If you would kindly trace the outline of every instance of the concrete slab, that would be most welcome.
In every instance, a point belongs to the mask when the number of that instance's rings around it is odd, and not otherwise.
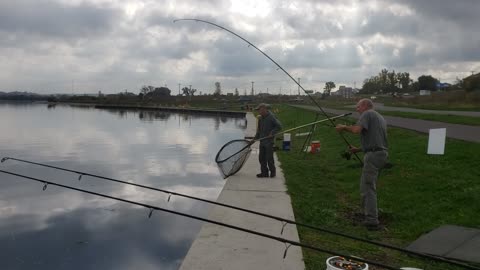
[[[448,258],[480,263],[480,230],[478,229],[464,227],[452,225],[444,225],[422,236],[407,247],[408,250],[420,252],[444,257]]]
[[[473,262],[480,263],[480,233],[478,233],[478,234],[469,240],[468,240],[463,244],[451,252],[447,254],[447,257],[461,260]]]
[[[243,269],[305,269],[300,247],[289,247],[286,259],[282,259],[286,246],[281,242],[216,225],[205,223],[202,228],[179,269],[183,270],[200,269]],[[240,172],[233,176],[229,177],[217,201],[228,204],[294,220],[294,216],[289,195],[286,192],[285,180],[277,159],[277,178],[256,178],[259,169],[257,144],[253,144],[253,152]],[[272,235],[292,240],[299,241],[298,233],[296,227],[288,224],[281,235],[282,223],[271,219],[222,207],[214,207],[208,218],[215,220]],[[256,129],[256,120],[252,114],[247,114],[247,127],[246,136],[253,136]]]

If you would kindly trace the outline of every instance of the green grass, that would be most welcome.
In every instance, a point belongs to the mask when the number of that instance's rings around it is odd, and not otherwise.
[[[435,114],[429,114],[409,112],[379,111],[383,115],[396,116],[400,117],[418,119],[434,121],[449,123],[458,124],[471,125],[480,126],[480,117],[465,116],[453,115],[449,114],[445,115]]]
[[[361,211],[359,207],[359,181],[361,170],[358,161],[341,159],[340,152],[346,149],[346,145],[332,127],[322,125],[317,128],[313,139],[321,141],[321,153],[304,155],[300,150],[305,138],[292,136],[292,151],[277,151],[285,177],[297,221],[340,231],[361,237],[384,242],[404,247],[423,234],[444,224],[453,224],[470,227],[480,227],[480,187],[477,154],[480,150],[480,144],[448,139],[444,156],[426,155],[427,135],[396,128],[389,128],[388,132],[390,147],[390,161],[394,164],[393,168],[383,171],[377,184],[379,207],[382,212],[380,219],[386,223],[388,231],[378,232],[370,232],[360,226],[355,226],[351,220],[352,213]],[[430,262],[401,254],[397,252],[298,227],[301,242],[398,266],[407,266],[431,269],[459,269],[443,264]],[[286,129],[313,121],[316,115],[312,112],[280,105],[277,115]],[[303,250],[307,269],[324,269],[327,256],[329,255]],[[348,141],[355,145],[359,146],[359,137],[352,134],[345,134]]]

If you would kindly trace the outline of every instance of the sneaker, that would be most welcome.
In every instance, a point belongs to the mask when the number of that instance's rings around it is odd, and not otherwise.
[[[260,174],[262,173],[256,175],[257,178],[265,178],[269,176],[265,174]]]

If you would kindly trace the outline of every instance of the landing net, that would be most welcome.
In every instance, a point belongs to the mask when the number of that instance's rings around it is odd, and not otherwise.
[[[216,156],[215,160],[222,175],[226,178],[238,172],[242,167],[250,155],[252,142],[251,141],[239,139],[240,140],[233,140],[225,144],[219,151]]]

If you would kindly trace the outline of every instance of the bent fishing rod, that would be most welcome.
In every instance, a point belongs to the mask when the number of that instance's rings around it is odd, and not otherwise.
[[[187,21],[202,22],[216,27],[226,31],[236,36],[261,53],[271,61],[281,70],[292,80],[294,81],[312,101],[320,110],[324,114],[327,119],[329,119],[333,127],[335,127],[335,123],[330,118],[328,115],[312,96],[306,91],[300,83],[296,80],[281,66],[267,54],[252,43],[243,37],[236,33],[224,27],[214,23],[205,20],[199,19],[186,18],[184,19],[177,19],[173,21],[174,23],[178,21]],[[342,133],[339,134],[346,144],[350,147],[350,144]],[[356,153],[353,153],[357,160],[363,165],[362,160],[358,157]]]
[[[284,259],[286,257],[288,249],[292,246],[296,246],[336,256],[344,257],[344,258],[377,266],[385,269],[396,270],[401,270],[400,268],[391,266],[365,259],[338,253],[333,251],[318,247],[304,244],[299,242],[256,231],[234,225],[229,224],[205,218],[176,211],[151,205],[104,194],[86,190],[45,180],[24,175],[2,170],[0,170],[0,173],[8,174],[33,181],[39,182],[43,184],[43,190],[45,191],[49,185],[56,186],[89,194],[110,199],[119,201],[130,204],[141,206],[149,209],[148,219],[152,217],[154,210],[165,212],[201,221],[206,222],[240,231],[275,240],[285,244],[285,249],[283,257]]]
[[[230,155],[222,160],[217,160],[218,156],[217,154],[216,161],[217,163],[221,163],[240,153],[244,150],[249,147],[256,142],[271,138],[274,136],[280,135],[289,132],[303,128],[325,122],[329,120],[332,121],[335,119],[347,116],[353,114],[351,113],[347,113],[343,114],[334,116],[329,119],[324,119],[317,121],[316,121],[299,126],[279,132],[275,134],[256,139],[251,140],[248,144],[239,150],[234,153],[234,154]]]
[[[100,179],[133,186],[156,191],[165,193],[169,195],[167,201],[169,202],[172,195],[191,199],[236,210],[269,218],[282,222],[281,236],[283,233],[284,229],[287,224],[300,226],[314,230],[335,235],[362,242],[401,252],[419,257],[453,265],[474,270],[480,270],[480,268],[476,268],[469,265],[426,254],[408,250],[403,248],[354,236],[339,232],[306,224],[284,218],[263,213],[252,210],[218,202],[193,196],[148,186],[97,175],[79,171],[64,168],[15,158],[9,157],[3,157],[0,162],[2,163],[8,160],[11,160],[25,163],[59,170],[79,174],[78,180],[82,180],[82,176],[88,176]]]

